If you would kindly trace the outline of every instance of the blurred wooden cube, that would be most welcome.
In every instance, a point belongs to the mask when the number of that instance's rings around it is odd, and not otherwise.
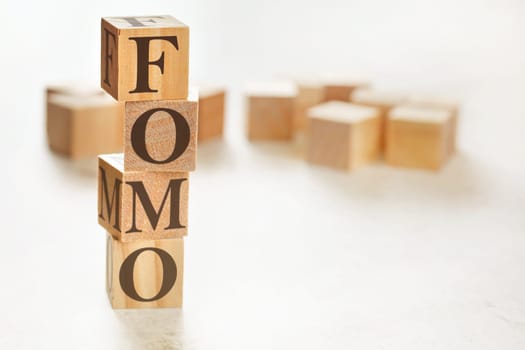
[[[440,96],[425,94],[411,94],[407,96],[407,100],[405,105],[417,106],[426,108],[441,109],[450,110],[454,114],[459,113],[460,103],[456,99]]]
[[[387,163],[393,166],[439,170],[446,162],[450,156],[449,147],[450,139],[454,137],[452,125],[453,121],[453,114],[451,111],[409,106],[400,106],[395,108],[390,112],[387,120],[386,135],[386,151],[385,158]]]
[[[380,136],[381,142],[380,144],[382,149],[384,149],[385,127],[386,119],[390,110],[396,106],[397,106],[407,101],[407,96],[404,94],[391,91],[379,90],[367,88],[360,88],[353,91],[349,96],[350,101],[355,104],[378,108],[380,112],[380,116],[381,132]]]
[[[53,95],[58,95],[81,96],[96,96],[107,95],[105,91],[98,87],[85,82],[68,81],[66,82],[50,84],[46,86],[46,99]]]
[[[123,105],[116,102],[105,94],[88,94],[84,95],[75,93],[67,94],[61,94],[48,91],[47,104],[46,124],[48,145],[52,151],[72,159],[78,159],[88,157],[93,157],[101,153],[120,152],[123,148],[123,140],[124,116]]]
[[[452,113],[451,132],[451,137],[449,140],[448,148],[448,152],[451,154],[455,153],[457,146],[457,132],[459,115],[460,105],[457,100],[445,97],[429,95],[419,94],[413,94],[408,97],[407,104],[412,106],[436,109],[442,109],[450,111]]]
[[[294,116],[293,118],[294,130],[298,131],[307,129],[309,120],[307,113],[308,109],[314,106],[322,103],[325,99],[325,89],[323,85],[319,83],[302,81],[297,83],[297,95],[294,101]]]
[[[296,89],[294,85],[277,83],[275,84],[270,83],[252,86],[247,94],[247,112],[248,140],[290,140],[293,136],[293,118],[294,102],[296,95]]]
[[[377,108],[359,106],[351,103],[336,101],[330,101],[309,109],[308,114],[310,121],[310,125],[308,133],[308,161],[312,163],[340,169],[354,169],[364,164],[369,163],[377,159],[380,153],[380,112]]]
[[[183,239],[144,240],[131,242],[122,242],[107,234],[106,289],[112,307],[116,309],[127,308],[177,308],[182,306],[183,286],[184,251],[184,244]]]
[[[307,110],[312,107],[322,103],[335,100],[347,102],[351,92],[358,88],[368,87],[370,85],[363,79],[349,78],[338,76],[331,76],[322,75],[299,79],[296,79],[297,89],[297,95],[294,106],[294,126],[295,130],[305,130],[308,126]]]
[[[348,99],[351,93],[357,89],[364,88],[369,88],[369,83],[363,80],[355,79],[347,79],[341,78],[339,79],[326,79],[324,82],[325,93],[324,100],[326,101],[330,101],[334,100],[348,102]]]
[[[226,93],[224,89],[220,88],[203,87],[199,89],[199,102],[198,125],[198,142],[204,142],[211,139],[222,137],[224,126],[225,104],[225,99]]]
[[[389,111],[393,108],[403,103],[407,102],[407,97],[405,94],[389,91],[379,90],[368,88],[358,88],[348,95],[347,97],[352,103],[360,105],[378,108],[381,112],[382,117],[386,117]]]

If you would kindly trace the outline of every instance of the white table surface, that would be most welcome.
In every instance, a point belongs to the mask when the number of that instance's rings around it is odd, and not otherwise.
[[[296,63],[302,70],[319,68],[312,60],[330,57],[318,53],[303,62],[296,57],[306,39],[299,39],[294,51],[283,50],[299,29],[285,26],[284,17],[292,15],[301,26],[315,14],[336,16],[323,26],[332,39],[319,45],[325,50],[346,53],[353,51],[340,45],[339,26],[345,23],[332,1],[293,12],[300,2],[284,0],[272,20],[279,29],[266,27],[268,36],[284,31],[276,46],[283,51],[282,66],[274,56],[254,54],[248,38],[253,35],[267,44],[262,28],[239,31],[239,25],[258,24],[278,5],[226,1],[222,4],[202,1],[164,8],[159,1],[148,7],[132,0],[126,12],[124,2],[108,5],[100,0],[81,10],[62,4],[61,10],[80,15],[78,35],[94,32],[90,44],[98,43],[98,17],[109,14],[178,13],[195,27],[192,75],[199,80],[225,81],[230,90],[226,138],[199,147],[197,171],[191,174],[189,234],[185,241],[184,310],[112,311],[105,294],[105,235],[96,218],[96,173],[94,161],[71,163],[47,152],[43,124],[43,87],[46,82],[70,78],[96,78],[98,55],[95,44],[85,56],[72,31],[59,38],[48,36],[62,28],[51,8],[59,3],[32,2],[27,17],[38,24],[15,26],[6,46],[16,48],[1,58],[3,78],[1,143],[2,227],[0,250],[0,349],[344,349],[495,349],[518,350],[525,349],[525,158],[524,49],[523,3],[489,1],[478,9],[473,1],[457,7],[448,1],[439,14],[447,18],[445,32],[424,27],[417,35],[440,34],[459,42],[445,47],[448,53],[421,61],[421,55],[404,64],[395,57],[411,50],[393,51],[386,46],[416,47],[421,38],[408,35],[410,22],[393,28],[375,26],[375,5],[347,2],[358,6],[358,14],[338,3],[375,40],[386,34],[383,60],[370,53],[381,48],[356,39],[355,57],[383,86],[452,92],[463,100],[458,155],[439,173],[389,168],[380,162],[349,174],[312,166],[302,159],[300,144],[250,144],[244,139],[240,87],[243,80],[269,76],[269,72],[288,72]],[[15,14],[23,9],[14,3],[5,4],[6,28],[17,23]],[[232,40],[250,46],[237,51],[230,40],[217,45],[218,36],[235,33]],[[337,58],[332,68],[342,68],[349,56]],[[209,29],[225,18],[230,18],[217,32]],[[79,61],[78,66],[67,64],[66,52]],[[402,1],[398,15],[415,2]],[[66,42],[75,50],[61,49]],[[380,19],[389,18],[387,13],[379,12]],[[35,61],[34,52],[40,52],[41,59]],[[26,67],[22,76],[16,67]],[[427,13],[420,7],[415,14]]]

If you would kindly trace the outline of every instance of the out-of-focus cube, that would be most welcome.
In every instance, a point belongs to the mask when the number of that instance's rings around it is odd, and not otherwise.
[[[307,110],[312,107],[321,103],[335,100],[347,102],[351,92],[358,88],[364,88],[369,86],[366,80],[361,78],[352,78],[335,75],[329,75],[323,74],[305,78],[296,79],[297,87],[297,97],[294,106],[294,128],[299,131],[307,129],[308,123]]]
[[[307,114],[308,109],[314,106],[322,103],[325,99],[325,89],[322,83],[310,81],[301,81],[297,83],[297,96],[294,102],[294,130],[298,131],[307,129],[309,120]]]
[[[369,163],[377,159],[380,153],[380,111],[376,108],[360,106],[346,102],[332,101],[314,107],[308,110],[308,115],[310,119],[310,127],[308,133],[308,161],[312,163],[340,169],[354,169],[364,164]]]
[[[434,109],[447,110],[452,113],[451,132],[451,136],[452,136],[449,140],[448,148],[448,152],[451,154],[455,153],[457,146],[456,147],[457,141],[456,142],[457,134],[457,129],[459,114],[460,105],[458,101],[450,98],[437,96],[418,94],[408,96],[407,105],[418,107],[430,108]]]
[[[381,148],[384,148],[385,128],[386,119],[390,110],[396,106],[397,106],[407,101],[407,96],[401,93],[390,91],[370,89],[371,88],[360,88],[353,91],[349,96],[351,102],[360,105],[378,108],[381,111],[380,116],[381,132],[380,136],[381,142]]]
[[[247,93],[247,116],[248,136],[249,140],[290,140],[293,136],[293,118],[294,102],[296,95],[296,89],[294,85],[285,83],[270,83],[250,87]]]
[[[123,140],[124,116],[123,105],[116,102],[105,94],[82,94],[72,93],[68,95],[50,92],[47,98],[47,109],[46,124],[48,144],[51,150],[72,159],[77,159],[95,156],[101,153],[118,152],[123,151]]]
[[[204,142],[211,139],[222,137],[223,133],[224,125],[225,101],[226,92],[224,88],[200,87],[199,90],[199,102],[198,125],[198,142]]]
[[[325,94],[324,101],[330,101],[335,100],[347,102],[349,97],[351,93],[357,89],[364,88],[368,88],[369,84],[364,80],[360,79],[356,79],[340,78],[336,79],[332,78],[332,79],[324,79]]]
[[[107,95],[100,87],[93,86],[88,83],[82,82],[78,82],[70,81],[72,82],[67,82],[51,84],[46,86],[46,99],[53,95],[58,95],[81,96],[96,96]]]
[[[395,108],[390,112],[387,120],[386,135],[386,151],[385,158],[387,163],[393,166],[439,170],[446,162],[450,155],[449,149],[450,139],[454,137],[452,128],[453,116],[451,111],[426,108],[409,106],[400,106]]]
[[[404,94],[391,91],[378,90],[370,88],[357,88],[347,96],[347,101],[349,97],[351,102],[355,104],[373,107],[378,108],[382,113],[385,117],[391,109],[396,106],[401,104],[407,102],[408,97]]]

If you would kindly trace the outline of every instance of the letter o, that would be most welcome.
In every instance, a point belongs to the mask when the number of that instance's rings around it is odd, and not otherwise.
[[[131,145],[136,154],[144,160],[150,163],[157,164],[163,164],[171,162],[175,160],[182,155],[189,145],[190,137],[190,128],[185,118],[181,114],[174,110],[167,108],[154,108],[141,114],[134,124],[131,131]],[[174,148],[170,156],[163,160],[157,160],[151,157],[146,148],[146,127],[150,118],[157,112],[165,112],[169,114],[175,124],[175,134],[176,140]]]
[[[165,251],[161,249],[152,247],[147,247],[136,250],[127,257],[122,264],[119,274],[120,285],[125,294],[129,297],[137,301],[144,302],[154,301],[162,298],[171,290],[175,283],[177,276],[177,267],[175,262],[171,256]],[[156,295],[150,298],[144,298],[139,295],[136,290],[134,280],[134,267],[137,259],[141,253],[146,251],[153,251],[160,257],[163,269],[163,276],[160,290]]]

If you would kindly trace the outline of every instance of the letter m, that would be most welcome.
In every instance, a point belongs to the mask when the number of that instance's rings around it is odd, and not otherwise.
[[[106,220],[110,225],[113,217],[114,223],[113,227],[120,232],[120,193],[121,185],[122,181],[116,177],[113,186],[113,190],[110,198],[109,194],[109,190],[107,180],[106,171],[101,167],[99,167],[100,174],[99,183],[99,219]],[[105,212],[107,216],[107,221],[103,213]]]
[[[180,211],[180,193],[182,183],[188,179],[172,179],[169,183],[158,210],[155,210],[150,198],[147,193],[142,181],[130,181],[125,183],[131,186],[133,192],[132,209],[132,226],[126,233],[142,232],[142,230],[138,228],[136,223],[137,211],[137,197],[140,202],[149,221],[153,230],[155,231],[169,195],[170,200],[169,217],[169,224],[163,230],[182,228],[186,227],[180,223],[179,213]]]

